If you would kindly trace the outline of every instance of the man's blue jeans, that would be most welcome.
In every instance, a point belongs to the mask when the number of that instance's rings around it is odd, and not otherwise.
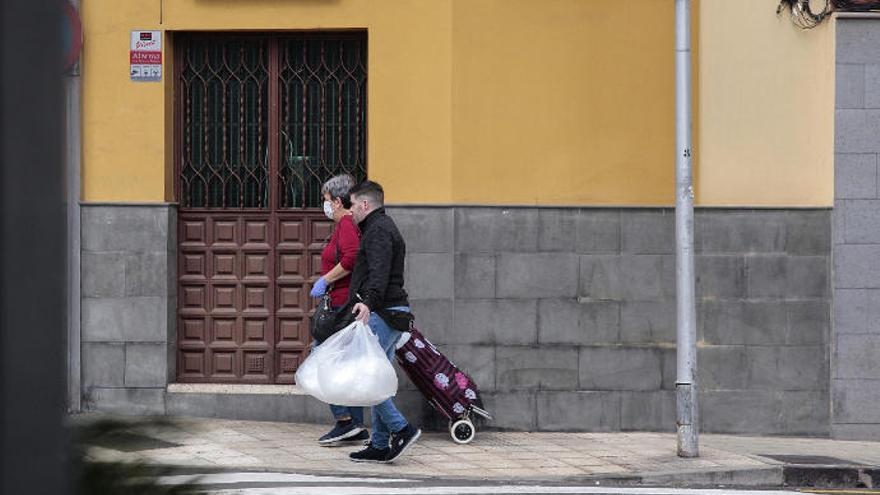
[[[406,420],[393,403],[393,397],[372,407],[372,426],[373,430],[371,443],[374,448],[385,449],[389,447],[391,433],[400,431],[408,424]],[[370,314],[369,323],[370,328],[377,337],[389,360],[394,364],[395,345],[403,333],[390,327],[374,312]],[[393,310],[410,311],[409,307],[400,306],[388,308]]]

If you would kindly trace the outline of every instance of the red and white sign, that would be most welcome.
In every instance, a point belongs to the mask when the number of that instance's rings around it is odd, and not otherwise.
[[[162,31],[131,31],[130,59],[130,75],[132,81],[160,81],[162,72]]]

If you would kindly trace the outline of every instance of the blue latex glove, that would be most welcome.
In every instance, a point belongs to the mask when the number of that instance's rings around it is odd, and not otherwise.
[[[314,284],[311,290],[310,295],[316,298],[323,296],[327,292],[328,282],[321,276]]]

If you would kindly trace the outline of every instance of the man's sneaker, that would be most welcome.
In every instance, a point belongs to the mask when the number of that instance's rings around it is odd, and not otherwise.
[[[344,422],[337,422],[333,429],[329,432],[321,437],[317,442],[321,445],[328,445],[347,440],[361,440],[368,437],[368,434],[363,426],[355,425],[349,421]]]
[[[350,459],[354,462],[384,463],[388,462],[388,457],[392,449],[376,449],[371,445],[367,445],[367,447],[360,451],[349,454]]]
[[[396,433],[392,433],[390,444],[390,452],[386,462],[393,462],[401,456],[417,441],[421,434],[421,430],[407,424],[407,426],[402,430]]]

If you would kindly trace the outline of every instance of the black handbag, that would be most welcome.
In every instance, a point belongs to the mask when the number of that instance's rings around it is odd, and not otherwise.
[[[354,322],[353,306],[352,301],[335,310],[331,309],[330,297],[329,292],[323,295],[312,318],[311,333],[313,339],[320,343],[324,341],[337,332]]]
[[[354,315],[352,311],[354,304],[351,300],[340,308],[333,310],[331,306],[330,292],[332,291],[332,284],[322,297],[312,317],[310,332],[313,339],[319,343],[324,341],[337,332],[354,322]],[[339,244],[337,240],[336,251],[336,262],[338,265],[340,258]]]

